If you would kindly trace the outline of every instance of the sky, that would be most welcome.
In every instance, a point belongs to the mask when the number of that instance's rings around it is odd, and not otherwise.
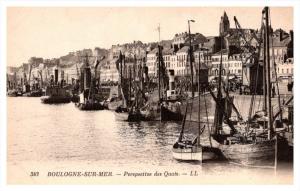
[[[219,34],[219,21],[225,10],[230,20],[230,28],[236,28],[232,17],[236,16],[239,22],[243,28],[248,28],[259,29],[262,17],[261,12],[264,7],[175,7],[171,8],[163,7],[137,7],[133,8],[127,7],[115,7],[111,8],[107,7],[56,7],[8,7],[7,12],[7,66],[19,66],[23,63],[28,62],[29,58],[33,56],[47,58],[53,58],[65,55],[72,51],[95,47],[108,48],[115,44],[121,44],[140,40],[143,42],[154,42],[158,41],[158,32],[156,29],[160,23],[161,29],[161,40],[167,40],[172,39],[175,34],[186,31],[188,27],[187,20],[192,18],[196,22],[191,24],[191,33],[198,32],[206,36],[215,36]],[[274,29],[281,28],[288,31],[293,29],[293,8],[289,7],[271,7],[271,24]]]

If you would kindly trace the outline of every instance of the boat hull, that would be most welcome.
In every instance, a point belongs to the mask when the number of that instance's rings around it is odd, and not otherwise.
[[[42,90],[37,90],[39,91],[34,91],[28,92],[23,94],[23,96],[28,97],[40,97],[44,95],[42,94],[44,94]]]
[[[42,103],[49,104],[55,104],[66,103],[70,103],[71,101],[70,97],[64,97],[48,96],[42,96],[41,99]]]
[[[10,97],[19,97],[23,95],[22,92],[12,91],[11,91],[7,93],[7,96]]]
[[[77,103],[81,100],[80,99],[79,95],[73,94],[71,98],[71,101],[75,103]]]
[[[232,162],[243,165],[248,166],[265,166],[263,165],[273,166],[275,163],[275,153],[276,141],[277,140],[274,139],[270,140],[266,140],[248,144],[231,144],[225,145],[221,144],[219,147],[221,151],[225,158]]]
[[[180,111],[172,111],[169,109],[163,106],[161,106],[161,111],[160,109],[161,115],[161,121],[182,121],[183,117],[183,116]]]
[[[129,116],[128,112],[114,112],[115,116],[115,119],[118,121],[128,121],[128,116]]]
[[[203,160],[202,151],[202,147],[192,146],[194,147],[184,148],[173,148],[172,151],[173,158],[177,159],[175,160],[186,161],[201,161]]]
[[[117,108],[122,106],[123,105],[123,101],[121,100],[115,100],[108,103],[108,109],[111,110],[116,110]]]
[[[148,120],[146,119],[145,119],[141,113],[137,113],[123,112],[115,112],[115,116],[116,120],[121,121],[135,122],[146,121]]]
[[[106,108],[100,103],[77,103],[75,104],[78,109],[87,111],[96,110],[103,110]]]

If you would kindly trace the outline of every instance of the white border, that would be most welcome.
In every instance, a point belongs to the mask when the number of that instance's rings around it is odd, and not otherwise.
[[[73,1],[45,0],[47,1],[17,0],[0,0],[0,15],[1,13],[0,28],[0,46],[1,53],[0,56],[0,108],[0,144],[1,148],[0,157],[0,190],[17,190],[32,191],[36,190],[40,191],[57,190],[123,190],[152,190],[181,190],[220,190],[224,191],[241,190],[263,190],[265,191],[270,190],[274,191],[279,190],[300,190],[300,185],[298,180],[300,180],[299,172],[300,168],[299,163],[300,159],[299,154],[299,130],[297,126],[299,124],[299,119],[295,117],[295,133],[294,144],[297,149],[295,149],[294,169],[295,173],[293,186],[280,186],[276,185],[258,186],[247,185],[233,186],[222,185],[218,186],[206,185],[192,186],[180,186],[176,185],[162,186],[143,186],[121,185],[107,185],[103,186],[95,185],[83,186],[79,185],[49,186],[7,186],[6,183],[6,132],[6,121],[7,117],[6,110],[6,29],[6,8],[11,6],[36,7],[90,7],[94,6],[115,7],[138,7],[142,6],[163,7],[167,7],[210,6],[214,6],[235,7],[239,6],[243,7],[248,6],[294,6],[294,34],[300,34],[299,32],[300,14],[300,1],[294,0],[275,0],[271,1],[261,0],[228,0],[224,1],[218,0],[203,0],[199,1],[195,0],[151,0],[138,1],[136,0],[112,0],[86,1],[82,0]],[[299,37],[294,35],[294,70],[295,74],[300,73],[299,68],[297,65],[299,61],[299,56],[296,54],[300,52],[299,45]],[[295,116],[299,115],[298,107],[297,90],[299,86],[299,75],[294,75],[295,83],[295,97],[294,101],[295,107]]]

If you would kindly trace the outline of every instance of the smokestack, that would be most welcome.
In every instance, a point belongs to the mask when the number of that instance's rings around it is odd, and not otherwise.
[[[54,70],[54,76],[55,84],[59,83],[58,82],[58,69],[56,67]]]
[[[89,67],[86,67],[84,70],[84,89],[89,89],[91,84],[91,71]]]

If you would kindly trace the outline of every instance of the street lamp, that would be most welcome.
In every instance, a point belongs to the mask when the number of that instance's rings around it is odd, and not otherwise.
[[[192,93],[192,97],[194,97],[193,81],[193,73],[192,58],[192,52],[191,37],[190,26],[190,22],[195,22],[195,20],[188,20],[188,24],[189,40],[189,56],[190,60],[191,76],[191,83]]]

